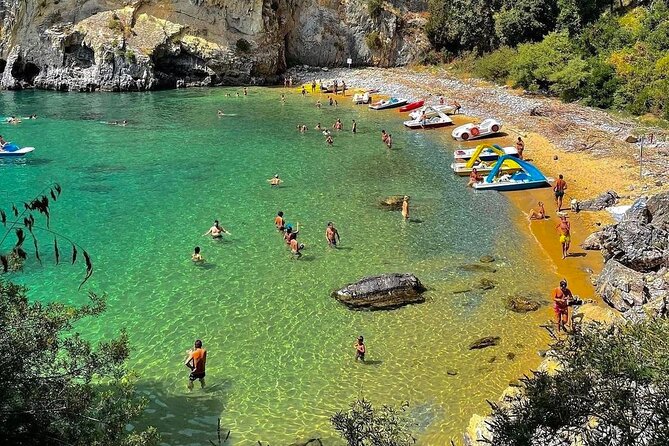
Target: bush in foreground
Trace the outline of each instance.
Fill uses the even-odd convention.
[[[414,423],[407,413],[408,403],[402,404],[399,409],[385,405],[380,408],[374,408],[370,402],[364,399],[358,399],[351,406],[350,410],[346,412],[340,411],[331,418],[332,425],[346,441],[348,446],[412,446],[416,440],[413,434]]]
[[[523,380],[524,394],[512,398],[509,404],[493,406],[490,426],[494,436],[493,444],[500,446],[567,446],[578,443],[584,446],[637,445],[657,446],[669,444],[669,342],[669,320],[659,319],[636,325],[630,324],[612,327],[591,326],[569,338],[560,341],[553,347],[563,368],[553,375],[539,372]]]

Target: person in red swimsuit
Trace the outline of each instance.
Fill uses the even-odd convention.
[[[560,283],[559,287],[554,289],[551,296],[554,303],[554,309],[557,321],[557,329],[559,333],[563,328],[566,332],[566,325],[569,319],[568,311],[569,305],[569,301],[573,299],[573,295],[567,286],[567,281],[563,279]]]

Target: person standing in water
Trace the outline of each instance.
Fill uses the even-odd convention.
[[[410,197],[408,196],[404,196],[402,205],[402,209],[401,212],[404,219],[407,220],[409,219],[409,203]]]
[[[386,144],[388,149],[392,149],[392,135],[388,133],[387,136],[386,140]]]
[[[245,87],[244,86],[243,91],[244,96],[247,96],[248,94],[248,89],[249,88]]]
[[[202,263],[206,260],[201,256],[201,248],[198,246],[196,246],[192,255],[191,258],[192,261],[197,264]]]
[[[283,232],[285,228],[285,221],[283,217],[284,215],[283,211],[279,211],[276,216],[274,222],[275,226],[277,230]]]
[[[357,133],[357,124],[355,120],[352,120],[352,126],[351,130],[353,134]]]
[[[563,199],[567,185],[566,181],[563,179],[563,175],[559,174],[558,180],[556,182],[553,188],[557,210],[560,213],[563,202]]]
[[[328,222],[326,227],[325,236],[329,247],[336,248],[339,241],[340,243],[340,236],[337,230],[332,222]]]
[[[359,360],[363,362],[365,361],[366,345],[365,347],[363,336],[359,336],[354,344],[354,349],[355,347],[356,353],[355,360],[357,361]]]
[[[554,310],[557,321],[557,331],[560,332],[563,328],[566,332],[566,326],[569,320],[568,307],[569,309],[569,301],[574,298],[572,293],[567,286],[567,282],[564,278],[560,283],[559,287],[554,289],[551,296],[554,303]]]
[[[230,234],[227,230],[220,225],[218,220],[215,220],[213,225],[203,236],[211,235],[213,239],[221,239],[224,233],[225,234]]]
[[[193,348],[187,352],[188,356],[184,364],[191,370],[188,386],[189,391],[193,391],[194,381],[199,380],[202,388],[205,388],[205,374],[206,358],[207,352],[202,346],[202,340],[196,340]]]
[[[560,235],[559,238],[562,248],[562,259],[564,259],[570,254],[568,253],[571,239],[570,228],[570,224],[567,220],[567,216],[563,214],[560,217],[560,221],[556,227]]]
[[[388,135],[384,128],[382,131],[381,129],[381,139],[384,144],[388,141],[387,140]]]

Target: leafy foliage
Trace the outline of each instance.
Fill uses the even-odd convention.
[[[376,17],[380,16],[380,15],[383,10],[383,0],[367,0],[367,8],[369,13],[371,17]]]
[[[156,431],[150,428],[143,432],[128,434],[125,429],[128,422],[142,411],[144,404],[135,397],[134,386],[135,377],[126,370],[125,363],[128,356],[128,341],[125,332],[118,338],[94,346],[72,331],[73,325],[85,317],[95,317],[105,310],[105,298],[90,293],[90,304],[79,307],[73,307],[58,303],[29,303],[25,288],[0,279],[0,407],[0,444],[40,445],[65,444],[76,446],[95,445],[145,446],[158,443]]]
[[[407,414],[408,403],[403,403],[399,409],[385,405],[380,408],[374,408],[370,402],[364,399],[358,399],[352,405],[348,412],[339,411],[331,419],[332,424],[349,446],[412,446],[416,440],[412,432],[415,425]]]
[[[3,272],[20,269],[22,262],[28,258],[24,247],[28,234],[33,245],[35,259],[41,263],[40,246],[35,230],[50,234],[54,239],[53,249],[56,264],[60,263],[60,249],[58,243],[59,238],[65,240],[71,245],[72,253],[72,265],[77,261],[77,244],[69,238],[50,229],[50,204],[58,199],[62,192],[61,186],[57,183],[46,188],[36,197],[28,202],[24,202],[20,213],[16,204],[12,204],[9,216],[5,210],[0,209],[0,222],[7,229],[0,241],[1,248],[12,232],[16,238],[16,242],[9,252],[0,254],[0,262]],[[82,249],[87,272],[79,288],[90,278],[93,272],[93,266],[89,254]],[[38,226],[35,216],[41,216],[46,226]]]
[[[496,43],[496,36],[494,30],[493,10],[490,6],[490,2],[483,0],[430,0],[429,6],[430,16],[425,28],[428,37],[437,50],[444,50],[450,53],[455,54],[466,52],[472,52],[479,55],[494,48]]]
[[[383,41],[381,40],[379,32],[375,30],[369,33],[365,36],[365,40],[366,44],[370,50],[374,51],[378,51],[383,49]]]
[[[555,25],[558,14],[558,8],[555,0],[507,0],[500,11],[496,14],[495,19],[496,30],[501,42],[506,45],[515,46],[521,43],[528,42],[539,41],[549,32],[554,30]]]
[[[669,321],[664,318],[641,323],[607,327],[591,326],[557,342],[554,346],[555,356],[561,366],[554,375],[538,372],[523,381],[522,392],[503,405],[492,404],[493,412],[489,423],[494,436],[492,444],[503,446],[541,446],[545,445],[566,446],[579,443],[585,446],[628,445],[642,444],[659,446],[669,444],[669,344],[665,341],[669,335]]]
[[[503,47],[495,51],[485,55],[475,61],[474,74],[479,77],[496,82],[505,82],[508,78],[518,53],[515,49],[507,47]]]
[[[236,41],[236,46],[237,50],[244,53],[250,51],[251,47],[251,44],[245,39],[241,38]]]

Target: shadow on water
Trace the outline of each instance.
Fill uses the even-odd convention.
[[[201,263],[195,264],[193,266],[198,269],[207,270],[212,270],[217,268],[217,266],[215,264],[206,262],[205,263]]]
[[[363,365],[377,367],[384,363],[383,362],[382,360],[365,360],[364,362],[361,362],[359,363]]]
[[[207,386],[203,390],[196,380],[193,392],[188,392],[186,388],[187,380],[183,380],[183,387],[168,389],[161,383],[153,382],[142,384],[137,387],[138,394],[147,399],[148,403],[142,417],[138,421],[138,428],[153,426],[157,428],[164,442],[170,444],[210,444],[209,440],[216,442],[218,422],[228,403],[228,396],[232,390],[232,380],[225,380],[217,382],[207,382]],[[221,425],[222,437],[226,435],[229,429]],[[233,431],[231,438],[235,435]]]

